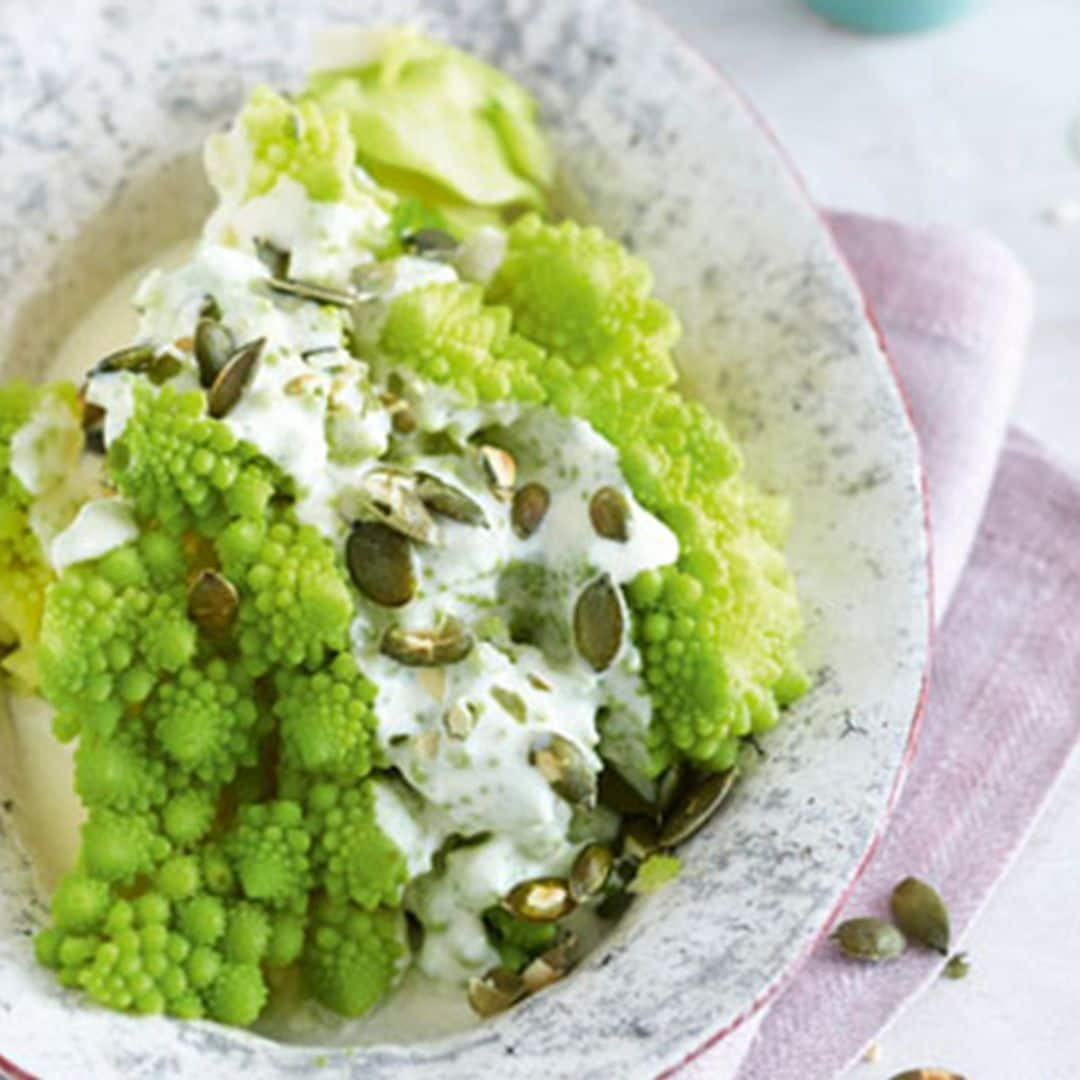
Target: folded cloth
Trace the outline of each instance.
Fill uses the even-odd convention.
[[[1030,831],[1080,736],[1080,546],[1080,482],[1057,466],[1029,437],[1007,429],[1007,413],[1023,357],[1032,304],[1031,282],[1009,253],[985,235],[917,229],[840,213],[829,221],[876,315],[912,411],[923,449],[930,497],[939,630],[934,648],[930,693],[917,753],[883,839],[837,920],[886,912],[892,885],[911,873],[933,882],[948,899],[955,940],[959,941]],[[823,939],[787,988],[764,1013],[677,1070],[680,1080],[701,1077],[747,1080],[829,1080],[851,1064],[905,1003],[938,977],[943,960],[923,950],[911,950],[900,960],[881,968],[847,962]]]

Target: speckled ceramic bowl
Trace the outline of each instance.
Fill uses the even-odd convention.
[[[0,344],[8,370],[40,371],[60,336],[117,274],[194,228],[208,203],[191,152],[259,80],[295,84],[304,65],[302,44],[316,24],[421,18],[428,28],[506,67],[536,93],[565,168],[567,189],[602,224],[647,256],[687,329],[681,352],[688,387],[729,417],[761,482],[794,498],[796,524],[790,547],[809,621],[805,651],[816,685],[768,741],[768,755],[740,787],[724,814],[686,847],[684,875],[634,911],[571,979],[491,1023],[440,1041],[326,1052],[333,1074],[362,1077],[639,1077],[663,1072],[739,1023],[780,987],[824,928],[866,857],[895,795],[917,724],[928,637],[927,547],[917,448],[900,396],[861,297],[826,231],[779,151],[731,87],[650,15],[619,0],[366,0],[138,1],[46,5],[37,0],[5,0],[0,41]],[[113,1016],[62,992],[32,961],[30,935],[44,915],[24,861],[0,817],[0,1054],[29,1072],[52,1077],[285,1076],[308,1072],[316,1052],[205,1024]]]

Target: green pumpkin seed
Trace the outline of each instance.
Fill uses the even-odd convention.
[[[963,979],[969,974],[971,965],[966,953],[958,953],[949,958],[944,968],[943,972],[946,977],[956,980]]]
[[[278,247],[271,242],[261,238],[256,238],[254,243],[256,255],[274,278],[281,279],[287,278],[290,259],[290,253]]]
[[[608,846],[598,843],[590,843],[579,852],[572,866],[569,878],[570,891],[574,900],[579,903],[600,893],[609,880],[614,864],[614,854]]]
[[[891,910],[895,923],[909,939],[947,956],[949,949],[950,929],[948,911],[939,894],[928,884],[915,877],[907,877],[896,886],[891,897]]]
[[[235,350],[223,369],[217,375],[207,394],[208,413],[213,419],[222,419],[236,407],[254,376],[256,368],[266,342],[266,338],[260,338],[241,346]]]
[[[401,470],[387,467],[377,467],[361,477],[359,488],[352,493],[355,503],[352,508],[357,516],[377,521],[417,542],[428,544],[436,543],[439,538],[438,528],[416,489],[416,477]]]
[[[707,823],[731,793],[738,774],[734,767],[721,773],[707,775],[703,778],[688,782],[665,818],[659,837],[660,847],[667,848],[677,846],[691,837]]]
[[[404,535],[379,522],[361,521],[352,526],[346,545],[346,562],[352,579],[359,590],[376,603],[388,607],[399,607],[409,602],[415,593],[417,586],[410,543]]]
[[[564,879],[552,877],[544,877],[523,882],[514,887],[502,902],[502,906],[515,916],[534,922],[554,922],[570,913],[576,906],[570,891],[569,883]]]
[[[838,926],[831,936],[843,952],[850,957],[870,962],[880,962],[896,959],[906,950],[906,939],[899,929],[887,921],[871,917],[861,917],[846,921]]]
[[[650,802],[616,769],[608,763],[603,768],[598,779],[598,795],[600,803],[622,815],[654,816],[657,808]]]
[[[521,973],[522,980],[529,994],[534,994],[563,978],[573,967],[577,958],[579,943],[577,936],[568,931],[560,942],[531,961]]]
[[[657,851],[660,846],[658,829],[650,818],[640,817],[625,818],[620,835],[621,843],[621,854],[626,858],[641,862]]]
[[[629,539],[630,507],[628,500],[618,489],[608,486],[596,490],[589,503],[589,516],[594,529],[600,537],[617,542],[625,542]]]
[[[490,1017],[507,1010],[526,995],[527,989],[521,976],[504,968],[494,968],[486,973],[483,977],[470,979],[468,989],[468,1000],[474,1011],[482,1017]]]
[[[491,688],[491,696],[500,706],[506,712],[518,723],[522,724],[526,723],[528,710],[526,702],[516,691],[496,685]]]
[[[154,346],[143,344],[121,349],[107,355],[96,364],[90,374],[105,374],[125,371],[137,374],[145,374],[152,370],[157,360],[157,351]]]
[[[434,629],[414,630],[397,627],[389,629],[382,639],[381,648],[383,653],[407,666],[426,667],[454,664],[464,659],[472,650],[474,643],[473,638],[459,621],[453,618],[447,618],[442,625]]]
[[[357,299],[356,293],[318,284],[285,277],[272,276],[266,280],[268,285],[274,292],[321,304],[346,308],[352,308]]]
[[[405,246],[421,257],[440,260],[446,260],[452,258],[458,251],[460,244],[456,238],[443,230],[436,228],[426,227],[404,236]]]
[[[489,445],[481,445],[478,450],[483,470],[494,495],[504,501],[510,501],[513,497],[513,491],[516,480],[517,464],[513,456],[501,448]]]
[[[218,640],[226,638],[234,625],[239,608],[239,596],[237,590],[223,575],[213,570],[202,570],[191,584],[188,591],[187,606],[188,615],[204,634],[211,638]]]
[[[483,509],[476,501],[459,489],[435,476],[422,472],[416,474],[416,483],[415,490],[418,497],[430,511],[466,524],[486,527],[487,523]]]
[[[611,921],[622,917],[632,904],[634,899],[634,895],[626,891],[614,891],[605,896],[596,909],[596,914],[603,919]]]
[[[530,750],[529,761],[544,777],[555,793],[573,805],[591,807],[596,804],[596,778],[584,753],[573,741],[557,733],[540,735]]]
[[[199,369],[201,382],[204,388],[210,388],[228,363],[235,350],[235,343],[232,333],[220,321],[203,316],[197,323],[194,340],[194,353]]]
[[[624,635],[625,619],[621,596],[610,575],[606,574],[591,582],[580,595],[575,606],[573,621],[574,642],[583,657],[596,671],[606,670],[613,662],[621,649]]]
[[[542,484],[535,482],[530,482],[514,492],[511,509],[511,524],[516,535],[522,539],[527,539],[539,529],[550,507],[551,498],[549,490]]]

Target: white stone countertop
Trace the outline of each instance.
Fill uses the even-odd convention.
[[[1013,419],[1080,470],[1080,0],[991,0],[978,15],[931,34],[890,38],[861,36],[829,28],[793,0],[652,0],[657,8],[742,87],[775,130],[821,204],[912,221],[984,228],[1004,240],[1026,265],[1036,281],[1038,310],[1031,348]],[[909,1067],[934,1065],[960,1072],[970,1080],[1075,1080],[1080,1077],[1080,896],[1080,766],[1075,759],[1028,843],[962,944],[972,957],[972,973],[962,982],[941,981],[920,998],[879,1038],[880,1060],[853,1068],[844,1080],[885,1080]]]

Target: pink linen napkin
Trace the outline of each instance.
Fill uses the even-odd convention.
[[[1024,354],[1032,304],[1031,281],[1007,251],[985,235],[919,229],[838,213],[829,222],[876,315],[909,402],[923,448],[930,497],[938,621],[929,699],[915,760],[883,839],[837,921],[861,914],[885,914],[892,885],[910,873],[934,882],[948,901],[957,943],[1029,833],[1080,736],[1080,549],[1080,483],[1054,464],[1032,439],[1007,428],[1008,410]],[[823,939],[788,987],[750,1028],[749,1049],[722,1041],[678,1070],[680,1079],[735,1077],[739,1080],[829,1080],[851,1064],[905,1003],[939,976],[942,960],[919,949],[883,968],[848,963]]]

